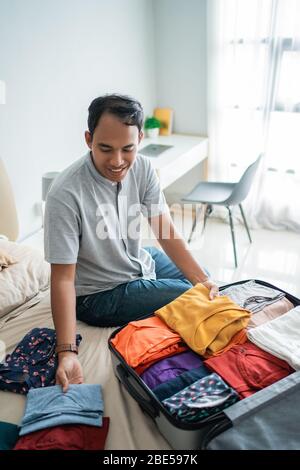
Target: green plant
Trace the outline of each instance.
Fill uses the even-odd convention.
[[[162,127],[162,125],[161,121],[153,116],[151,117],[146,118],[145,123],[144,125],[145,129],[149,129],[160,128]]]

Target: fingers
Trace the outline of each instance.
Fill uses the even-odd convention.
[[[59,370],[57,371],[56,382],[57,384],[61,385],[64,393],[67,392],[69,384],[69,382],[66,374],[64,370]]]
[[[64,393],[66,393],[68,389],[69,383],[69,382],[66,376],[64,374],[64,377],[62,381],[62,388]]]
[[[209,295],[209,299],[212,300],[219,295],[219,290],[217,286],[213,286],[210,291]]]
[[[84,382],[83,377],[84,376],[77,376],[73,378],[71,383],[78,384],[82,384]]]
[[[217,285],[212,281],[211,280],[207,280],[201,283],[209,290],[209,294],[208,296],[209,300],[212,300],[219,295],[219,289]]]

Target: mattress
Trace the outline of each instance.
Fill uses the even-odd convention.
[[[108,348],[108,339],[115,328],[103,328],[93,327],[77,321],[77,332],[83,336],[79,351],[79,359],[83,367],[85,384],[101,384],[104,398],[104,416],[110,417],[110,427],[105,448],[107,450],[138,450],[142,449],[151,450],[170,450],[170,446],[158,430],[153,420],[143,412],[134,399],[127,393],[114,374],[111,359],[111,355]],[[24,311],[19,312],[17,317],[11,318],[0,328],[0,339],[5,343],[6,353],[11,353],[21,339],[34,327],[43,327],[54,328],[52,318],[50,306],[50,296],[48,292],[39,303],[29,308],[24,305]],[[9,422],[15,424],[19,424],[23,415],[26,397],[10,392],[0,391],[0,421]]]

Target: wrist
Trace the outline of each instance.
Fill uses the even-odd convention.
[[[58,354],[65,352],[71,352],[77,354],[78,354],[78,347],[76,343],[62,343],[56,345],[55,352]]]
[[[191,279],[191,283],[194,285],[195,285],[199,283],[205,284],[204,283],[211,280],[208,276],[195,276]]]
[[[65,358],[66,357],[70,357],[75,356],[76,358],[77,354],[75,352],[71,351],[62,351],[57,353],[58,359],[59,362]]]
[[[215,281],[210,278],[209,277],[206,281],[202,281],[202,284],[206,287],[211,288],[216,286],[217,287],[218,287]]]
[[[207,277],[200,281],[202,284],[209,283],[214,283],[212,279],[208,277]]]

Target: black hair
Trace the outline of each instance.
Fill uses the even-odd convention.
[[[126,95],[112,94],[108,94],[94,99],[91,103],[88,109],[88,127],[89,131],[92,136],[103,113],[109,113],[118,117],[124,124],[132,126],[137,126],[139,131],[142,129],[144,116],[143,109],[140,103],[135,99]]]

